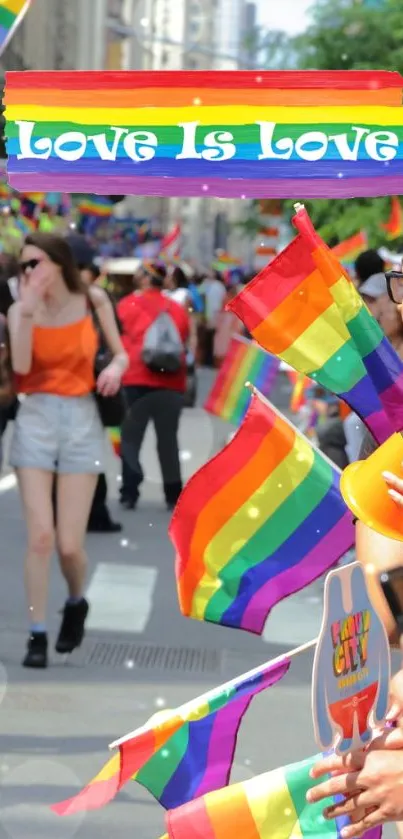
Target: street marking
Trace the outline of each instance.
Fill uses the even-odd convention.
[[[87,596],[90,603],[90,612],[86,625],[89,630],[100,630],[130,633],[140,633],[144,631],[152,611],[153,599],[158,572],[155,567],[109,563],[99,563],[93,575],[87,592]]]
[[[17,486],[17,480],[15,474],[11,473],[13,474],[6,475],[0,479],[0,493],[4,493],[9,491]]]
[[[261,639],[267,643],[282,644],[293,646],[301,644],[307,637],[318,635],[320,629],[323,612],[323,599],[321,595],[314,593],[312,589],[302,593],[298,593],[277,604],[268,618]]]

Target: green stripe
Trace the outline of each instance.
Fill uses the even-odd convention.
[[[353,339],[350,339],[319,369],[309,372],[308,375],[322,386],[335,394],[348,391],[353,387],[367,374],[362,360],[358,352]]]
[[[383,333],[379,325],[364,306],[358,314],[351,320],[347,324],[348,329],[362,357],[364,358],[376,349],[380,344],[383,337]]]
[[[167,784],[170,780],[184,756],[188,747],[189,733],[189,723],[185,723],[167,742],[145,765],[137,774],[135,780],[146,788],[159,800]]]
[[[308,790],[323,782],[323,778],[312,780],[309,775],[310,770],[320,757],[318,756],[307,760],[285,767],[285,779],[294,807],[299,819],[300,830],[304,839],[313,839],[313,837],[320,837],[320,839],[337,839],[338,833],[335,821],[328,821],[323,818],[323,808],[332,804],[331,798],[314,804],[307,804],[306,797]]]
[[[266,520],[255,534],[225,566],[219,575],[222,584],[220,588],[211,598],[206,606],[205,619],[218,623],[237,595],[242,575],[249,569],[254,568],[277,550],[296,530],[325,497],[333,482],[333,469],[315,450],[311,471],[298,487],[294,490],[292,476],[285,474],[281,480],[289,485],[290,494],[270,518]],[[240,536],[243,528],[240,523]],[[264,496],[262,502],[264,513]]]
[[[238,425],[244,413],[246,405],[250,398],[250,391],[245,387],[245,383],[249,380],[254,385],[262,363],[261,351],[256,347],[252,347],[248,350],[251,354],[250,365],[246,373],[246,378],[241,384],[237,402],[231,416],[227,419],[235,425]]]
[[[7,29],[11,29],[15,21],[17,16],[12,12],[7,9],[3,6],[0,6],[0,25]]]
[[[201,142],[208,132],[222,130],[223,126],[233,134],[234,141],[237,145],[257,143],[260,147],[260,129],[256,124],[231,126],[225,123],[225,111],[223,111],[224,122],[207,126],[199,126],[197,130],[197,141]],[[281,138],[288,137],[295,140],[302,134],[314,129],[321,130],[328,134],[347,134],[349,143],[353,146],[355,135],[351,130],[351,125],[331,125],[319,126],[312,124],[293,124],[289,125],[281,124],[277,125],[274,135],[274,142]],[[34,131],[34,136],[41,137],[45,135],[54,138],[67,131],[77,130],[77,126],[87,134],[106,133],[112,140],[113,134],[110,129],[110,125],[102,124],[89,126],[81,123],[65,122],[37,122]],[[123,124],[134,129],[150,130],[158,135],[160,143],[173,144],[176,137],[181,144],[183,140],[183,131],[177,125],[169,126],[151,126],[146,122],[135,125]],[[19,134],[18,127],[15,122],[7,120],[6,131],[8,138],[18,138]],[[403,141],[403,126],[388,127],[396,133],[400,141]],[[378,126],[367,126],[371,130],[386,130]],[[21,118],[23,118],[24,105],[20,105]],[[86,109],[82,109],[84,114]],[[7,119],[7,109],[5,115]]]

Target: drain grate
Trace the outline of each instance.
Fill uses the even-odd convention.
[[[165,670],[195,673],[217,673],[221,668],[221,654],[214,650],[203,650],[180,647],[174,648],[149,645],[138,645],[130,643],[124,643],[96,642],[87,658],[87,663],[99,666],[112,667],[119,667],[123,666],[144,669]]]

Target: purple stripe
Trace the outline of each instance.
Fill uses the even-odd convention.
[[[210,195],[227,198],[266,198],[268,193],[272,198],[287,198],[291,199],[373,197],[399,194],[403,194],[403,176],[390,177],[338,179],[328,179],[309,181],[302,179],[266,180],[258,181],[242,179],[209,179],[206,184],[202,179],[195,178],[111,177],[63,175],[48,175],[41,173],[24,175],[22,162],[17,164],[19,172],[9,172],[8,177],[11,187],[21,191],[55,191],[76,193],[115,194],[161,196],[193,197]]]
[[[367,417],[362,417],[363,421],[371,432],[376,441],[381,444],[387,440],[392,435],[393,431],[389,419],[382,410]]]
[[[250,601],[244,613],[241,623],[241,628],[260,634],[262,630],[262,614],[267,616],[272,608],[282,599],[300,590],[329,570],[329,553],[340,558],[351,548],[355,540],[355,532],[351,514],[348,510],[343,517],[305,557],[297,566],[293,566],[268,581],[263,587],[259,589]]]
[[[401,431],[403,428],[403,373],[400,374],[394,383],[381,394],[381,399],[388,416],[392,422],[395,431]]]

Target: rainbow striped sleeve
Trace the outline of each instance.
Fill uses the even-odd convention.
[[[140,729],[121,744],[120,749],[93,780],[76,796],[53,806],[52,810],[61,816],[69,815],[102,807],[109,803],[129,780],[134,780],[143,785],[168,810],[229,783],[239,727],[254,696],[277,683],[288,671],[291,662],[284,656],[234,680],[183,706],[174,711],[164,711],[154,716],[144,728]]]
[[[256,343],[235,335],[232,339],[223,363],[217,374],[211,390],[204,405],[205,410],[233,424],[238,426],[244,417],[250,402],[251,392],[244,386],[248,382],[255,386],[264,396],[269,396],[274,385],[280,364],[280,360],[260,348]]]
[[[403,364],[332,253],[324,244],[314,230],[306,213],[298,212],[293,222],[298,226],[299,235],[286,249],[227,305],[240,318],[260,345],[341,398],[362,418],[378,442],[383,442],[395,431],[403,428]]]
[[[80,193],[157,195],[164,196],[214,196],[241,198],[342,197],[395,194],[403,191],[403,110],[401,103],[403,80],[399,73],[372,71],[226,71],[60,72],[7,72],[5,91],[8,176],[14,188]]]
[[[231,442],[189,480],[178,502],[169,530],[177,555],[176,573],[180,609],[185,616],[262,634],[267,614],[276,603],[309,584],[336,563],[354,542],[352,519],[340,495],[338,473],[297,430],[258,396],[253,397],[243,422]]]
[[[340,839],[342,829],[349,822],[342,818],[327,822],[323,817],[323,808],[333,803],[332,799],[314,804],[306,803],[306,794],[315,783],[308,774],[319,756],[278,769],[212,793],[168,813],[166,819],[169,839],[233,839],[238,836],[244,839]],[[382,827],[366,832],[364,839],[381,839]]]

